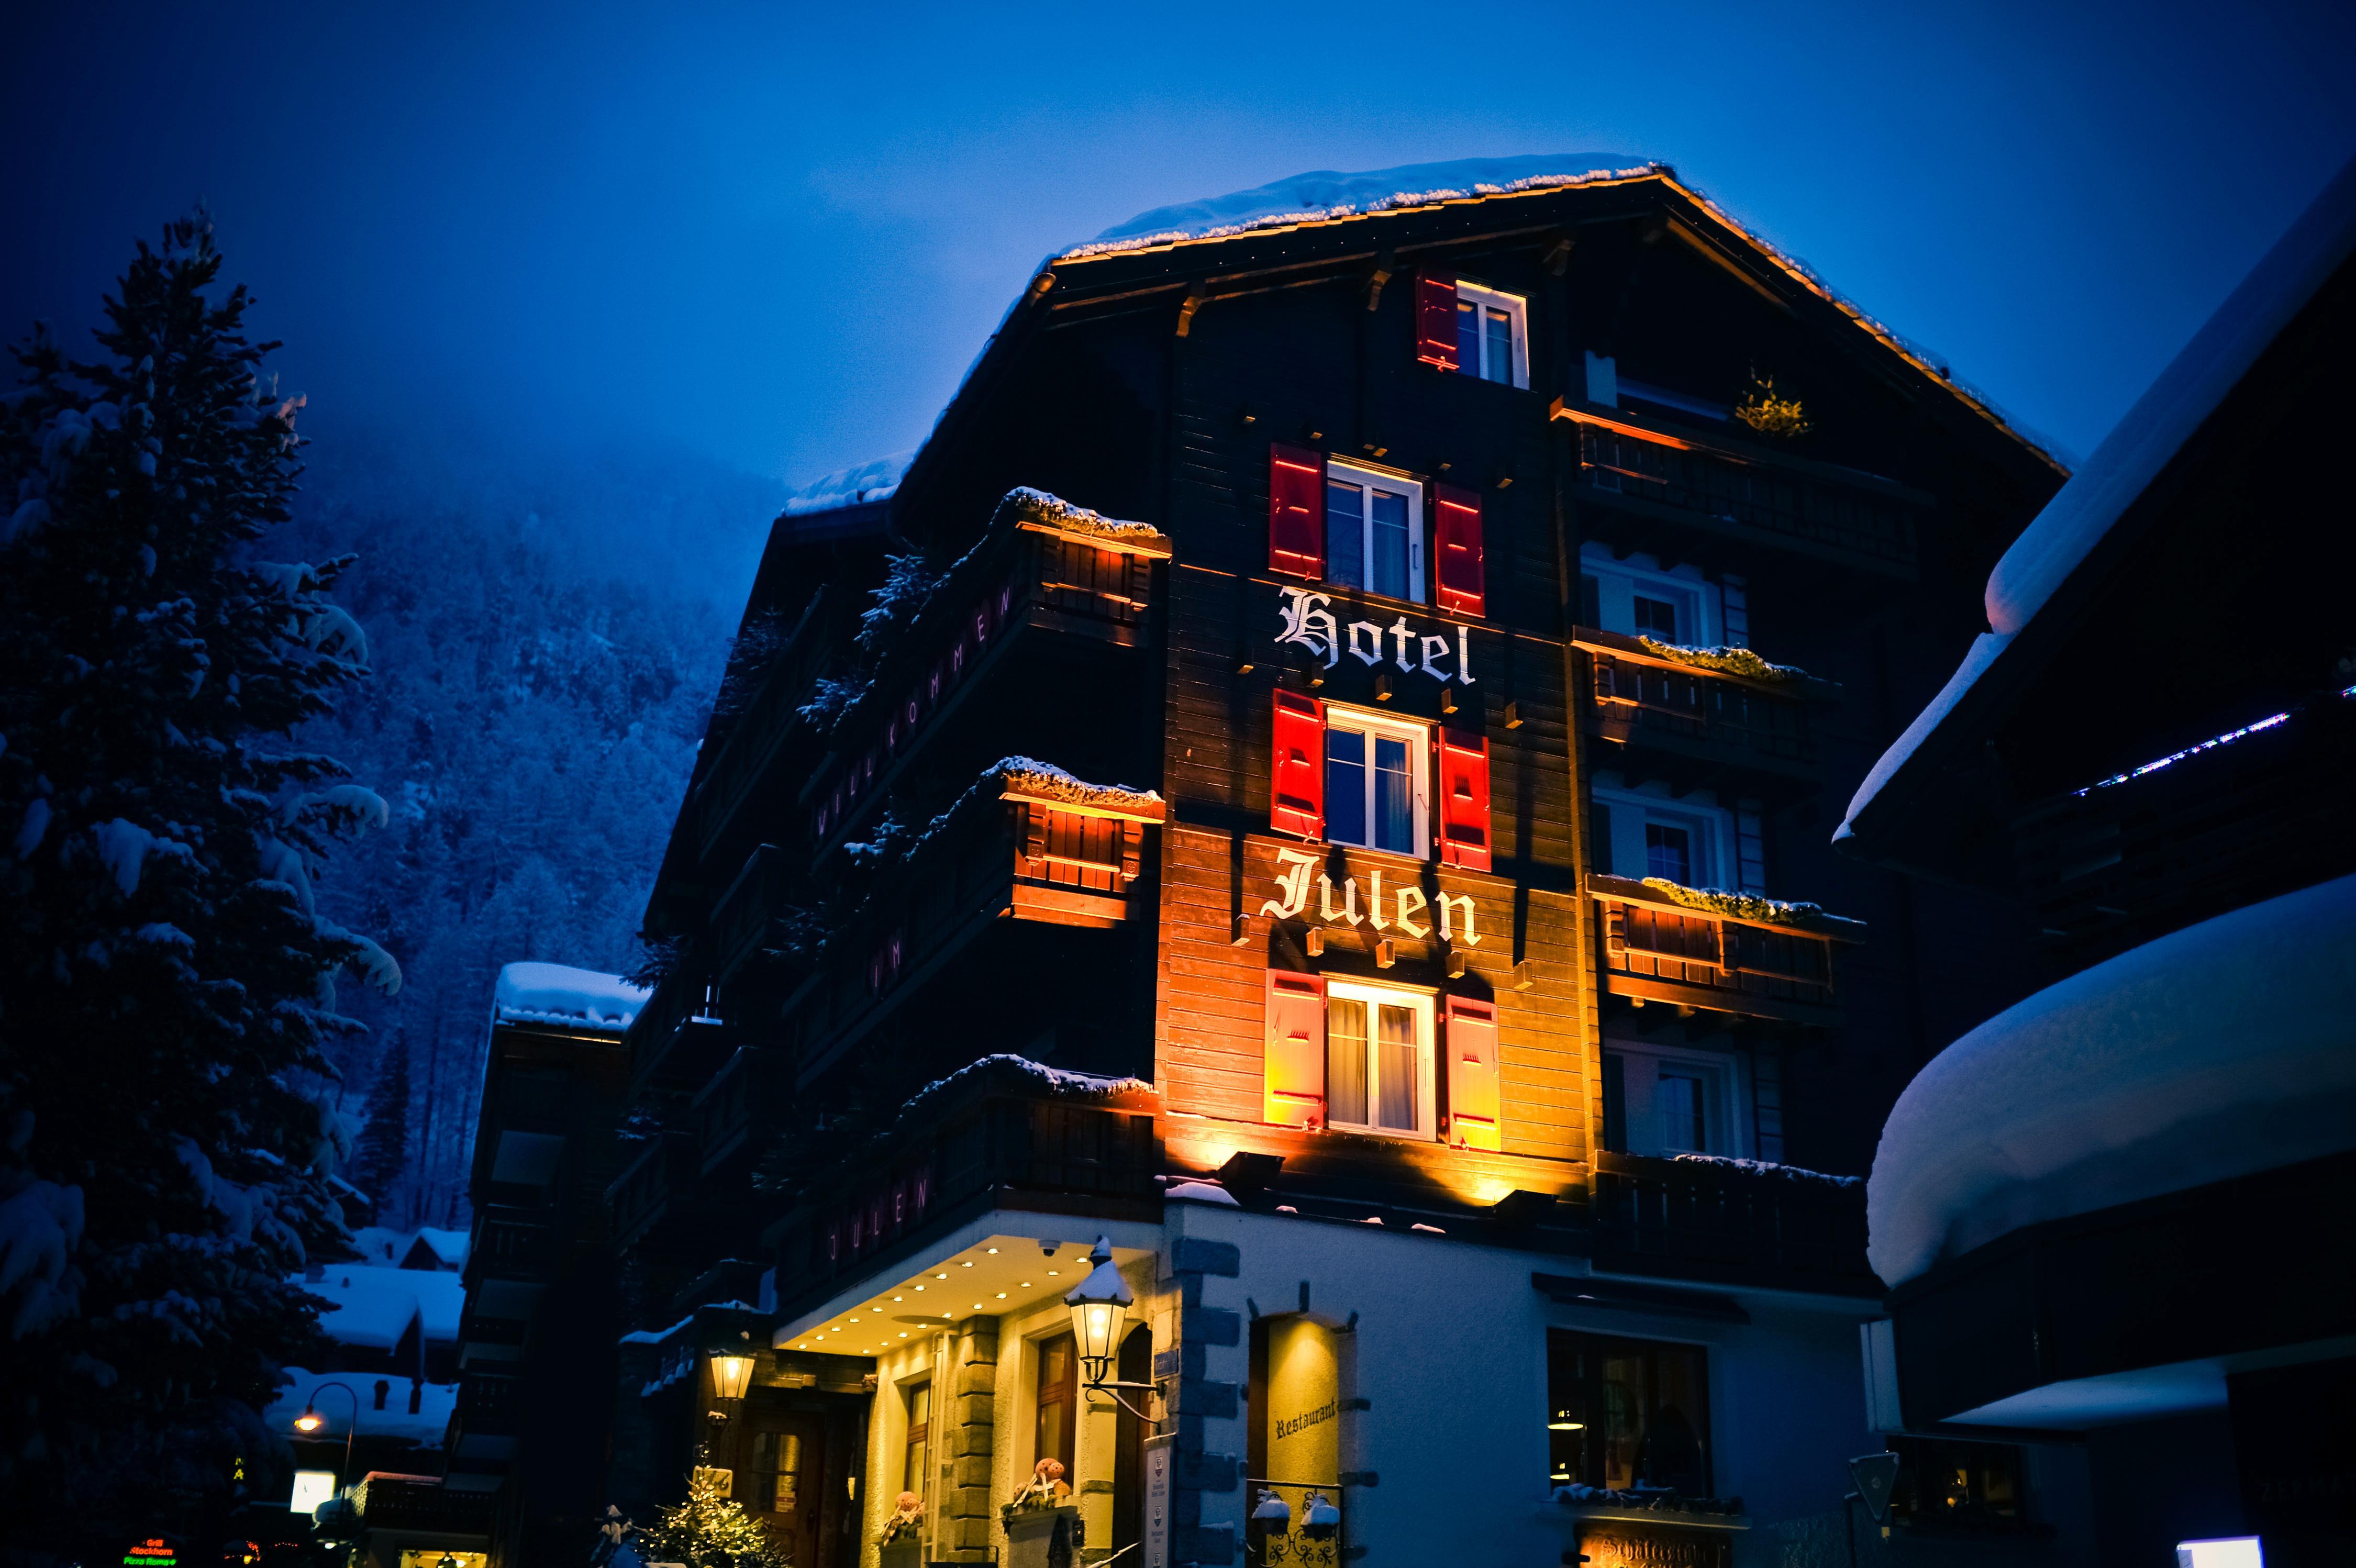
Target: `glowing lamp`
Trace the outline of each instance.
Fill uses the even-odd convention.
[[[1100,1237],[1090,1256],[1094,1269],[1063,1298],[1069,1311],[1078,1355],[1089,1367],[1093,1381],[1106,1379],[1117,1353],[1129,1309],[1135,1298],[1113,1261],[1108,1238]]]
[[[325,1425],[325,1419],[312,1407],[307,1404],[305,1409],[293,1423],[296,1430],[307,1434],[318,1431]]]
[[[1583,1423],[1571,1419],[1569,1411],[1556,1412],[1547,1423],[1548,1429],[1555,1431],[1577,1431],[1583,1430]]]
[[[740,1400],[744,1397],[755,1361],[751,1356],[714,1353],[711,1359],[715,1397],[723,1400]]]

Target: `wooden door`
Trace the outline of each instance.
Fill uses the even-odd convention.
[[[752,1416],[753,1429],[747,1434],[744,1483],[738,1493],[748,1513],[762,1522],[795,1568],[823,1568],[821,1520],[830,1483],[825,1416],[820,1412],[762,1412]]]

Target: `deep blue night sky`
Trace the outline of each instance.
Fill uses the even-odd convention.
[[[391,5],[148,8],[99,2],[16,12],[0,70],[1,327],[14,339],[34,314],[80,324],[139,234],[200,195],[212,205],[235,274],[254,285],[291,387],[309,392],[313,435],[349,419],[398,425],[421,399],[533,442],[553,435],[689,447],[790,482],[916,443],[1039,257],[1144,209],[1315,168],[1360,169],[1483,154],[1611,149],[1662,160],[2076,456],[2084,454],[2356,145],[2356,8],[2323,0],[2192,6],[1659,5],[1024,7]]]

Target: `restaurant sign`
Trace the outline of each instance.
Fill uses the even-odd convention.
[[[1577,1551],[1590,1568],[1731,1568],[1731,1540],[1721,1530],[1645,1524],[1619,1520],[1587,1520],[1579,1525]]]

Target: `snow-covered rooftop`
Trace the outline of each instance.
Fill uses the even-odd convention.
[[[417,1257],[419,1266],[455,1271],[464,1267],[470,1239],[466,1230],[434,1228],[403,1229],[369,1225],[352,1231],[353,1244],[365,1263],[400,1268]],[[425,1250],[423,1258],[417,1256],[421,1245]]]
[[[1105,231],[1094,241],[1064,252],[1065,259],[1186,240],[1215,238],[1254,230],[1491,195],[1652,174],[1660,166],[1618,154],[1589,152],[1455,159],[1353,173],[1325,170],[1299,174],[1243,191],[1153,209]]]
[[[2356,876],[2348,876],[2232,912],[2161,938],[2069,977],[1989,1020],[1937,1056],[1902,1093],[1885,1125],[1869,1184],[1869,1263],[1892,1286],[2017,1229],[2283,1166],[2356,1146]]]
[[[1836,838],[1852,837],[1854,822],[2002,656],[2063,582],[2088,564],[2118,524],[2297,314],[2356,249],[2356,162],[2350,163],[2218,309],[1995,565],[1983,596],[1988,624],[1941,693],[1879,760],[1852,799]]]
[[[327,1337],[347,1345],[380,1351],[396,1348],[412,1323],[423,1318],[422,1335],[427,1341],[444,1342],[455,1339],[466,1293],[460,1274],[371,1263],[326,1264],[323,1278],[296,1281],[304,1291],[326,1298],[330,1305],[321,1313],[320,1328]]]
[[[889,498],[894,493],[916,453],[911,448],[829,474],[787,494],[782,515],[799,516]]]
[[[498,1021],[550,1024],[618,1031],[628,1026],[651,993],[615,976],[547,962],[521,961],[503,966],[495,993],[495,1016]]]

